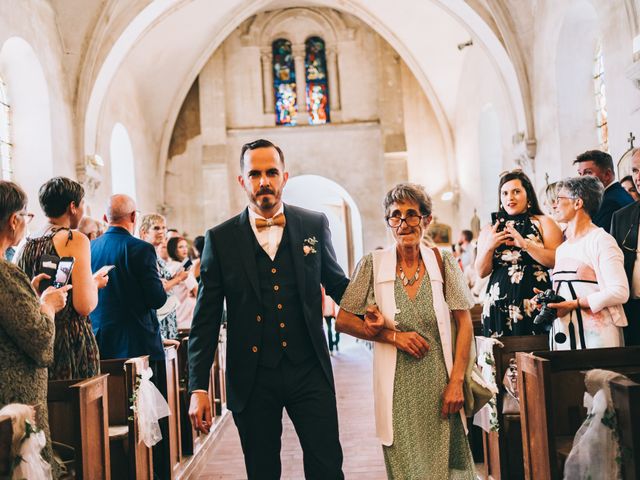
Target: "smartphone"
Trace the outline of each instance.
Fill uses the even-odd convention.
[[[108,274],[111,270],[115,268],[115,265],[105,265],[103,266],[94,273],[98,274],[96,273],[102,273],[100,274],[104,275]]]
[[[40,266],[37,274],[45,274],[49,276],[49,279],[44,279],[40,282],[39,287],[40,294],[49,287],[53,285],[53,282],[56,276],[57,272],[58,265],[60,261],[60,257],[46,254],[41,256],[40,261]]]
[[[187,271],[192,267],[193,263],[191,259],[188,259],[182,263],[182,265],[185,271]]]
[[[60,288],[64,286],[69,282],[71,274],[75,261],[74,257],[62,257],[59,262],[57,268],[56,273],[52,285],[56,288]]]
[[[506,217],[506,213],[502,211],[498,211],[496,212],[492,212],[491,215],[491,222],[493,226],[497,223],[495,222],[499,222],[499,227],[498,225],[497,231],[502,231],[505,227]]]

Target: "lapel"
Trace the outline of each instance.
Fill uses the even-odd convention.
[[[636,248],[638,240],[638,227],[640,219],[640,202],[635,205],[629,216],[629,226],[626,228],[629,233],[624,245],[630,248]],[[633,273],[633,269],[637,254],[624,248],[622,248],[625,260],[625,267],[629,280],[631,280]]]
[[[287,224],[285,231],[288,235],[290,244],[291,256],[293,260],[293,264],[298,285],[298,289],[302,303],[304,304],[306,296],[305,288],[306,284],[305,279],[305,270],[303,248],[302,218],[286,205],[284,205],[284,213]]]
[[[258,299],[261,301],[261,296],[255,254],[254,242],[252,241],[252,237],[256,238],[251,227],[247,208],[240,214],[237,218],[234,232],[243,266]]]

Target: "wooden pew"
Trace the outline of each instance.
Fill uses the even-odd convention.
[[[11,453],[13,431],[12,426],[12,421],[11,417],[2,415],[4,416],[0,416],[0,478],[2,478],[9,475],[12,467],[13,459]]]
[[[181,449],[183,455],[193,455],[195,452],[195,441],[197,437],[197,433],[192,427],[188,413],[190,398],[188,387],[189,380],[188,363],[188,336],[180,339],[181,343],[178,352],[179,391],[180,395],[180,415]]]
[[[636,372],[640,369],[640,347],[596,349],[589,350],[536,352],[532,354],[517,352],[517,356],[525,477],[529,480],[551,480],[561,479],[564,465],[563,460],[571,449],[573,437],[586,416],[586,411],[583,406],[584,384],[584,372],[594,368],[599,368],[623,373]]]
[[[483,304],[475,304],[470,311],[472,319],[472,322],[474,330],[474,336],[482,336],[483,334],[482,316]]]
[[[141,442],[139,437],[137,413],[132,410],[130,399],[134,394],[137,378],[141,371],[149,367],[148,356],[128,359],[101,360],[101,372],[109,374],[108,383],[109,411],[109,435],[111,450],[111,471],[113,479],[129,478],[139,480],[153,480],[153,464],[152,449]]]
[[[49,381],[47,399],[51,437],[53,441],[63,443],[73,447],[75,454],[75,478],[88,480],[101,479],[107,480],[111,478],[110,465],[110,454],[108,432],[108,410],[107,375],[104,374],[83,380],[71,380]]]
[[[169,478],[173,479],[179,469],[182,457],[181,438],[181,426],[180,421],[181,417],[180,406],[181,402],[180,397],[180,390],[178,372],[179,372],[178,353],[175,346],[165,347],[165,356],[167,387],[167,400],[171,413],[168,419],[169,439],[169,454],[171,474]]]
[[[496,383],[500,392],[496,397],[498,432],[487,433],[483,431],[485,474],[486,478],[495,480],[499,479],[518,480],[524,477],[520,417],[520,413],[503,414],[503,398],[507,394],[502,382],[505,374],[508,370],[511,360],[515,358],[517,352],[548,351],[548,335],[531,335],[529,336],[505,336],[498,339],[504,344],[502,348],[495,344],[493,350],[496,372]]]
[[[635,480],[640,479],[640,375],[630,375],[628,380],[613,380],[610,384],[613,403],[617,416],[617,421],[620,437],[620,446],[623,453],[622,460],[622,467],[623,479],[628,480]]]

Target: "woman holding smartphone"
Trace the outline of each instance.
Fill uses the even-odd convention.
[[[49,379],[54,380],[87,378],[99,374],[100,368],[98,347],[91,326],[89,315],[98,303],[98,289],[106,286],[109,278],[103,270],[93,275],[91,271],[90,242],[85,235],[76,230],[84,214],[84,189],[79,183],[65,177],[56,177],[43,184],[39,191],[40,205],[48,218],[48,222],[39,235],[28,237],[24,246],[16,255],[15,262],[31,279],[40,273],[44,255],[59,257],[70,257],[74,259],[73,266],[68,283],[72,285],[67,304],[55,317],[54,363],[49,367]]]
[[[554,266],[556,249],[562,241],[562,233],[554,220],[542,213],[530,179],[519,169],[502,174],[499,184],[499,211],[493,214],[492,224],[485,227],[480,233],[475,268],[481,278],[491,275],[487,288],[482,315],[485,336],[528,335],[542,332],[543,326],[534,326],[533,319],[537,313],[531,300],[535,295],[534,288],[544,291],[552,286],[548,269]]]
[[[188,254],[189,249],[187,240],[182,237],[173,237],[168,240],[167,245],[167,250],[170,261],[166,264],[169,271],[174,274],[184,269],[189,272],[188,277],[173,287],[172,292],[177,297],[180,302],[177,311],[177,325],[179,329],[190,328],[193,312],[195,308],[198,285],[192,272],[193,266],[193,262],[189,259]]]

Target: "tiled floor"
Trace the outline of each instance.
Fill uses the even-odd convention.
[[[375,436],[371,371],[371,354],[362,344],[356,343],[351,337],[342,336],[340,353],[332,358],[337,391],[341,441],[344,454],[344,472],[347,480],[382,480],[386,478],[381,446]],[[226,480],[238,480],[246,478],[240,442],[233,420],[229,419],[217,443],[208,453],[209,457],[200,469],[190,478],[201,480],[221,479]],[[282,444],[282,480],[300,480],[304,478],[302,462],[302,452],[296,435],[292,425],[285,412],[285,420]]]

